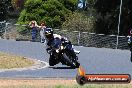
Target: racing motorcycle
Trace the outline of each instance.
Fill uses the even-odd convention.
[[[70,67],[74,68],[78,68],[80,65],[79,61],[78,63],[78,58],[76,54],[80,54],[79,53],[75,53],[73,49],[72,44],[66,43],[67,42],[62,42],[61,39],[57,38],[55,38],[52,43],[51,46],[52,48],[51,49],[49,62],[50,66],[54,66],[54,65],[59,63],[60,62],[64,65],[70,66]]]

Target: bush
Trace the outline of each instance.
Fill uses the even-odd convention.
[[[31,20],[35,20],[39,23],[41,23],[43,20],[47,25],[48,26],[54,28],[59,28],[65,20],[66,17],[72,12],[70,8],[68,7],[66,7],[66,6],[62,1],[58,0],[42,0],[44,1],[40,0],[26,0],[25,4],[24,5],[25,9],[21,12],[18,20],[18,23],[23,24],[28,24]],[[72,7],[76,6],[75,1],[78,1],[76,0],[72,0],[68,1],[70,3],[71,2],[70,6]],[[65,2],[67,2],[66,0]]]
[[[74,14],[71,14],[66,20],[63,24],[62,27],[63,30],[78,31],[82,31],[93,32],[94,31],[94,27],[95,19],[94,17],[85,16],[87,15],[78,12],[74,12]]]

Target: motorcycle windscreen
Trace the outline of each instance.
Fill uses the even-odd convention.
[[[52,43],[53,44],[51,44],[53,48],[58,49],[60,48],[61,44],[61,40],[59,38],[55,38]]]

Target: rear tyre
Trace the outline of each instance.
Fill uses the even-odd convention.
[[[49,64],[50,66],[54,66],[55,64],[55,62],[51,59],[49,59]]]
[[[74,68],[79,68],[80,64],[79,62],[75,60],[74,62],[73,59],[73,58],[77,58],[72,56],[72,55],[69,54],[71,53],[65,52],[62,54],[64,61],[63,62],[67,63],[65,64]]]

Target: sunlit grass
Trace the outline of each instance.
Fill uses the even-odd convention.
[[[30,85],[19,85],[15,86],[17,85],[14,85],[10,86],[12,85],[8,86],[0,86],[0,88],[132,88],[132,86],[130,83],[129,85],[127,84],[124,85],[120,84],[121,85],[117,84],[94,84],[92,85],[90,84],[82,86],[78,85],[71,85],[67,86],[61,85],[52,86],[52,84],[51,82],[51,86],[41,85],[38,86],[37,84],[37,86],[33,85],[28,84]]]
[[[89,84],[81,85],[77,84],[75,80],[65,79],[67,80],[63,79],[53,79],[55,78],[51,79],[50,78],[48,79],[28,79],[30,80],[26,79],[22,80],[24,79],[15,79],[17,80],[13,79],[0,79],[0,88],[132,88],[132,83],[126,84],[115,84],[117,83],[113,84]]]
[[[11,55],[12,54],[1,53],[0,51],[0,69],[6,69],[17,68],[21,68],[30,66],[34,64],[34,61],[21,56]]]
[[[86,85],[81,86],[79,85],[69,86],[59,85],[54,88],[132,88],[132,85],[130,84],[88,84]]]

